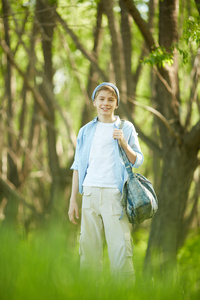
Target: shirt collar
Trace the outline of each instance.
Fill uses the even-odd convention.
[[[119,116],[115,116],[116,118],[116,119],[115,123],[114,123],[117,128],[119,128],[120,124],[121,121]]]
[[[120,116],[114,116],[116,117],[116,121],[114,122],[114,126],[118,128],[119,128],[120,122],[121,121],[119,117]],[[96,123],[98,121],[98,117],[96,117],[93,119],[93,123]]]
[[[96,123],[98,119],[97,118],[96,116],[93,120],[93,123]]]

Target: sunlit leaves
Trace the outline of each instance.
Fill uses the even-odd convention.
[[[196,44],[200,44],[200,17],[196,18],[195,18],[191,16],[187,22],[186,25],[185,29],[183,31],[183,35],[182,39],[188,44],[191,42],[195,42]]]
[[[150,52],[149,56],[143,57],[145,58],[141,61],[145,64],[147,64],[151,66],[152,67],[155,65],[159,67],[165,67],[166,63],[167,64],[171,66],[173,63],[173,53],[171,52],[167,52],[165,48],[163,47],[156,47],[156,49],[151,52]]]

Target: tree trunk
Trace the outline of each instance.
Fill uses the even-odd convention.
[[[156,95],[155,100],[157,104],[157,109],[169,120],[173,120],[172,127],[177,136],[177,139],[167,132],[166,127],[159,122],[159,128],[163,151],[163,168],[160,189],[158,196],[159,202],[159,210],[152,223],[148,247],[146,255],[145,270],[150,266],[159,267],[161,272],[171,271],[172,267],[176,265],[176,256],[180,243],[181,235],[181,230],[183,226],[189,191],[194,172],[198,164],[197,158],[198,146],[190,147],[183,140],[183,129],[180,123],[179,107],[180,103],[179,94],[178,67],[178,61],[176,53],[174,53],[174,64],[166,69],[161,69],[160,72],[167,83],[171,90],[167,90],[163,83],[157,77],[156,90]],[[161,46],[164,46],[166,50],[169,50],[173,42],[177,42],[177,32],[178,0],[165,0],[160,2],[160,24],[159,41]]]
[[[169,270],[171,272],[172,268],[176,265],[176,257],[178,249],[182,243],[183,231],[186,227],[185,216],[190,186],[193,179],[194,172],[198,165],[198,152],[200,148],[200,121],[190,129],[189,133],[181,123],[180,106],[181,104],[179,92],[178,65],[178,58],[175,50],[172,57],[174,61],[173,65],[158,69],[155,86],[155,102],[157,110],[168,120],[168,126],[158,118],[159,135],[161,143],[163,164],[160,187],[158,195],[159,205],[159,210],[153,219],[145,262],[144,270],[156,271],[160,271],[164,273]],[[159,7],[159,45],[164,47],[167,51],[171,52],[171,46],[178,41],[178,24],[177,26],[179,1],[177,0],[160,0]],[[132,0],[123,0],[127,9],[134,19],[144,37],[150,51],[155,43],[146,23],[141,17]]]
[[[122,45],[124,61],[125,74],[126,84],[126,90],[127,92],[126,99],[128,99],[128,97],[132,97],[135,93],[135,88],[136,84],[133,80],[132,71],[132,45],[131,26],[130,17],[122,0],[119,1],[119,2],[121,10],[121,29]],[[129,100],[127,103],[128,108],[132,115],[133,115],[134,111],[134,105]]]
[[[160,191],[158,195],[159,203],[159,210],[153,219],[151,229],[144,269],[146,270],[153,267],[154,270],[164,272],[170,269],[176,265],[176,256],[180,244],[181,232],[184,221],[184,216],[187,204],[188,195],[194,172],[198,164],[197,157],[197,152],[184,146],[180,147],[176,145],[172,145],[168,149],[168,151],[163,159],[164,163],[161,183],[160,187]]]
[[[102,1],[100,1],[97,6],[96,26],[94,32],[94,39],[93,52],[95,56],[97,61],[98,61],[98,57],[101,49],[102,31],[102,22],[103,8]],[[89,79],[87,88],[87,92],[90,100],[93,91],[97,85],[98,83],[99,75],[95,67],[91,64],[89,72]],[[92,105],[92,101],[88,102],[89,101],[85,101],[84,109],[83,110],[82,117],[81,126],[85,125],[87,122],[91,121],[91,117],[93,112]]]
[[[158,190],[160,186],[161,170],[161,161],[155,151],[154,150],[152,154],[153,156],[153,162],[154,186],[155,190]],[[158,4],[158,0],[150,0],[149,3],[149,10],[148,23],[151,34],[155,34],[155,28],[156,30],[155,23],[155,16],[156,8]],[[151,89],[152,103],[154,107],[155,105],[156,87],[155,85],[156,81],[156,77],[155,73],[152,69],[151,72],[151,83],[150,81]],[[156,117],[154,116],[153,126],[152,131],[152,138],[158,145],[159,143],[158,125]]]
[[[196,5],[199,13],[200,15],[200,0],[195,0]]]
[[[114,14],[113,8],[114,4],[113,0],[108,1],[104,0],[102,0],[103,6],[108,19],[109,28],[112,41],[111,47],[112,59],[113,66],[115,77],[116,84],[121,94],[121,95],[123,99],[123,95],[126,95],[126,84],[124,72],[124,68],[125,68],[124,64],[124,60],[122,48],[122,41],[121,37]]]
[[[44,79],[47,83],[53,94],[53,76],[52,53],[52,46],[53,34],[55,25],[53,8],[50,10],[44,0],[37,0],[36,9],[36,15],[39,21],[41,29],[42,39],[42,45],[44,60],[44,76],[43,81]],[[48,205],[48,210],[51,210],[54,200],[58,200],[57,198],[59,193],[60,187],[60,170],[59,161],[56,149],[56,139],[55,124],[54,126],[55,120],[55,111],[54,106],[52,102],[49,98],[47,92],[42,84],[40,87],[40,93],[45,101],[49,109],[51,116],[49,121],[47,125],[47,130],[48,150],[50,171],[52,176],[51,195],[50,201]]]
[[[7,124],[8,128],[12,128],[13,118],[13,103],[11,87],[12,83],[12,71],[11,64],[8,54],[6,58],[7,61],[5,73],[5,99],[7,102]],[[16,164],[11,154],[14,149],[15,145],[11,129],[7,131],[8,145],[8,149],[12,151],[8,151],[8,171],[7,176],[10,181],[18,188],[20,184],[19,180],[19,176]],[[13,199],[8,195],[8,201],[4,211],[6,218],[6,222],[15,222],[17,218],[18,208],[18,203],[15,198]],[[8,47],[10,48],[9,24],[8,20],[9,10],[9,5],[6,0],[3,0],[2,3],[3,19],[4,23],[5,41]]]

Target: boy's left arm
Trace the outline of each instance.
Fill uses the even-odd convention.
[[[113,136],[113,138],[118,140],[119,145],[123,148],[128,158],[131,163],[132,164],[134,165],[136,161],[137,155],[137,154],[131,147],[127,142],[124,137],[123,131],[120,129],[114,129]]]

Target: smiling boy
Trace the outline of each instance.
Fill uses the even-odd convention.
[[[108,82],[104,82],[96,87],[92,95],[93,103],[97,111],[97,117],[80,129],[77,140],[77,144],[74,162],[71,168],[74,170],[72,181],[72,189],[68,214],[71,222],[77,225],[77,219],[79,219],[79,210],[76,199],[79,191],[82,195],[81,237],[80,240],[80,259],[81,269],[93,270],[97,272],[102,270],[103,246],[103,236],[105,236],[108,247],[108,252],[110,261],[111,273],[121,279],[127,277],[134,278],[134,272],[132,258],[132,244],[129,223],[126,214],[120,219],[122,212],[121,199],[123,186],[128,176],[119,152],[119,148],[118,143],[124,149],[132,167],[137,168],[143,163],[143,155],[140,149],[136,131],[132,123],[125,121],[123,127],[123,131],[119,128],[120,122],[120,118],[114,114],[119,104],[120,100],[119,92],[116,86]]]

